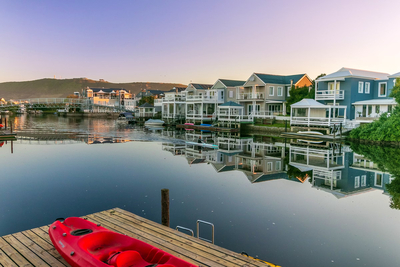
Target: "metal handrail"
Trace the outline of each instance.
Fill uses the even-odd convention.
[[[214,224],[212,224],[212,223],[201,220],[197,220],[196,225],[197,223],[197,238],[199,238],[200,239],[211,243],[214,244]],[[211,226],[212,228],[212,240],[210,240],[203,238],[200,237],[199,228],[200,223],[206,224]]]
[[[176,230],[179,231],[179,229],[187,231],[191,233],[191,237],[192,235],[194,238],[194,234],[193,230],[190,229],[185,227],[180,226],[176,226]]]

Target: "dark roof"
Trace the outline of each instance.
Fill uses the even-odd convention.
[[[154,106],[146,102],[147,103],[145,103],[140,106],[139,107],[139,108],[143,108],[154,107]]]
[[[230,80],[222,79],[220,79],[218,80],[226,86],[229,87],[242,86],[244,85],[246,81]]]
[[[201,84],[191,83],[191,84],[194,88],[199,89],[205,90],[209,89],[214,85],[206,84]]]
[[[153,89],[155,90],[150,90],[146,89],[146,91],[142,91],[137,94],[139,96],[149,96],[160,95],[165,93],[164,91]]]
[[[221,106],[219,107],[224,106],[236,106],[243,107],[243,106],[235,102],[231,101],[230,101],[228,102],[227,102],[218,106]]]
[[[101,90],[104,92],[112,93],[110,92],[115,91],[123,90],[127,91],[126,89],[122,88],[88,88],[90,89],[94,92],[97,92]]]
[[[181,92],[185,90],[187,88],[185,87],[174,87],[174,88],[168,91],[169,92],[177,92],[175,91]]]
[[[261,79],[264,83],[283,84],[290,84],[291,82],[291,80],[293,80],[293,84],[297,83],[305,74],[289,75],[285,76],[281,75],[276,75],[266,74],[254,73],[255,75]]]

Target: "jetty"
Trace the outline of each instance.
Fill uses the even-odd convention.
[[[230,133],[240,132],[240,128],[233,128],[214,126],[195,125],[182,124],[178,124],[180,125],[176,125],[176,128],[181,128],[197,130],[205,130],[217,132],[232,132]]]
[[[252,259],[210,243],[162,225],[139,216],[119,208],[112,209],[88,215],[83,217],[90,221],[116,232],[124,234],[143,241],[194,264],[204,267],[206,266],[219,267],[225,266],[236,267],[274,266]],[[51,266],[55,267],[70,266],[59,254],[52,244],[48,233],[49,225],[44,226],[0,237],[0,266]]]

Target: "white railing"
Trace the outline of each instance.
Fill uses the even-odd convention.
[[[184,95],[175,95],[173,96],[167,96],[163,98],[162,97],[162,101],[163,103],[180,102],[185,102],[186,100],[186,96]]]
[[[186,96],[186,101],[193,101],[208,102],[219,103],[223,103],[224,101],[224,99],[219,99],[218,96],[214,96],[200,95],[188,95],[190,96]]]
[[[282,114],[278,112],[264,111],[259,111],[257,112],[253,112],[250,114],[254,117],[259,118],[269,118],[275,115],[279,115]]]
[[[163,103],[163,99],[154,99],[154,105],[158,104],[162,104]]]
[[[138,116],[141,117],[153,117],[155,114],[152,112],[138,112]]]
[[[317,90],[315,93],[315,100],[331,100],[335,99],[342,100],[344,99],[344,90]]]
[[[290,122],[291,125],[298,125],[317,126],[329,126],[342,123],[343,127],[345,125],[346,119],[344,118],[331,118],[313,117],[291,117]]]
[[[314,169],[313,172],[313,176],[315,179],[330,180],[341,180],[341,171],[327,170],[322,170]]]
[[[243,100],[250,99],[248,100],[255,99],[264,99],[264,93],[261,93],[258,92],[254,93],[244,93],[238,94],[237,99],[239,100]]]
[[[253,121],[253,116],[251,115],[232,114],[230,114],[227,112],[220,112],[215,115],[217,116],[219,121],[235,121],[239,122],[244,121]]]

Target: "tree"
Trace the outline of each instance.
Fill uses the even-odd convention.
[[[395,85],[392,89],[390,96],[391,98],[392,96],[399,105],[400,103],[400,78],[398,79],[396,79],[396,81]]]
[[[145,103],[150,103],[148,104],[154,105],[154,96],[145,96],[141,98],[138,103],[138,106],[140,106]]]
[[[326,76],[326,74],[320,74],[316,79],[312,81],[312,86],[310,87],[306,86],[297,88],[293,85],[290,90],[290,95],[287,100],[287,112],[290,112],[290,107],[291,105],[300,101],[305,98],[314,99],[315,99],[315,80],[321,77]]]

